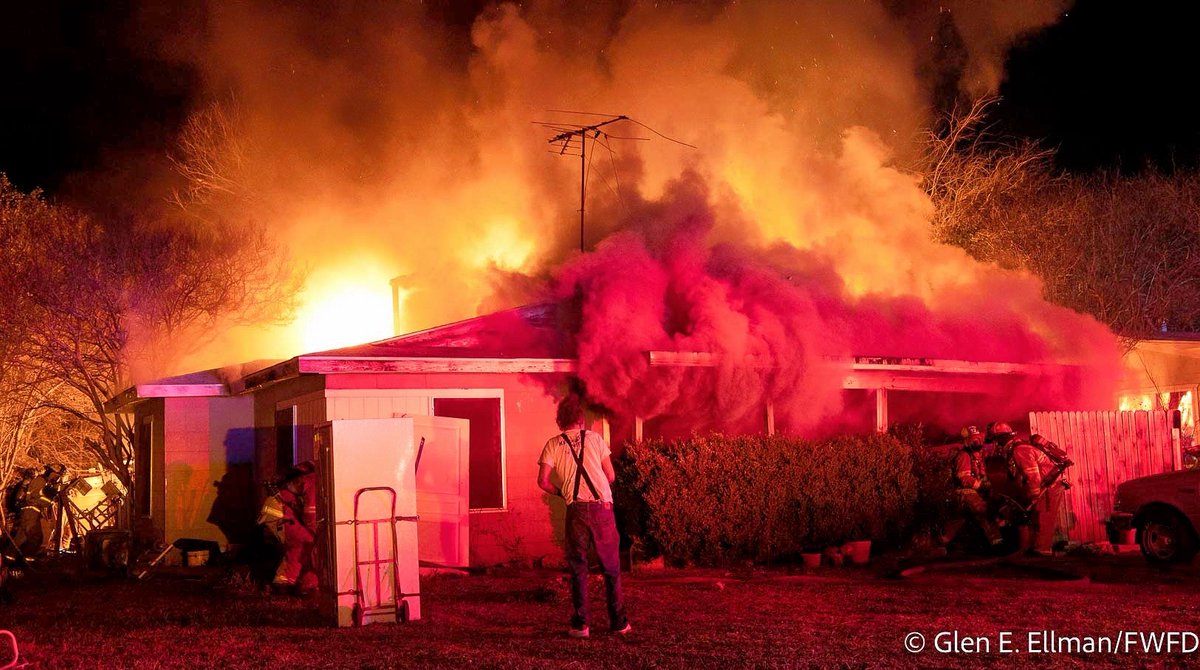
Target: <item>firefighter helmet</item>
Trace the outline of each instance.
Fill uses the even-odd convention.
[[[311,460],[306,460],[297,464],[295,467],[298,472],[302,474],[310,474],[316,471],[315,463]]]
[[[316,469],[315,464],[310,460],[306,460],[295,465],[287,469],[275,484],[278,486],[283,486],[304,476],[314,473]]]
[[[988,425],[986,441],[993,443],[998,443],[1002,445],[1012,438],[1015,433],[1010,425],[1005,422],[994,422]]]
[[[984,436],[975,425],[971,425],[963,428],[960,433],[964,445],[982,445],[984,440]]]

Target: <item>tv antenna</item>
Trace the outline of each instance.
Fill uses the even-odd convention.
[[[692,148],[696,146],[667,137],[648,126],[625,115],[617,115],[561,110],[547,110],[552,113],[607,117],[603,121],[587,125],[535,121],[534,123],[558,133],[547,141],[558,149],[552,153],[580,157],[580,205],[579,209],[580,223],[580,250],[585,252],[585,211],[587,180],[589,170],[588,155],[588,142],[593,142],[593,154],[595,149],[594,145],[598,142],[612,153],[611,146],[607,143],[610,139],[648,141],[652,138],[614,135],[604,128],[619,122],[629,122],[640,126],[665,139]]]

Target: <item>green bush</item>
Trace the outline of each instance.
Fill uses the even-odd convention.
[[[948,445],[936,448],[929,446],[925,438],[926,427],[920,424],[899,424],[891,427],[891,434],[908,447],[912,454],[914,474],[917,486],[913,517],[910,534],[923,536],[927,539],[941,534],[948,520],[959,513],[954,481],[952,477],[952,462],[957,449]]]
[[[913,450],[914,473],[917,483],[917,493],[912,528],[912,532],[930,536],[937,536],[941,534],[949,518],[958,514],[957,499],[955,493],[956,488],[952,476],[952,465],[953,453],[926,448]]]
[[[714,564],[747,559],[763,561],[792,558],[802,551],[858,539],[896,541],[911,525],[917,492],[911,448],[886,434],[813,441],[777,436],[733,436],[707,435],[676,442],[650,441],[628,446],[618,464],[619,476],[617,501],[625,532],[638,538],[645,548],[656,548],[671,559],[703,564]]]

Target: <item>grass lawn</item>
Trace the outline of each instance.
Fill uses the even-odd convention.
[[[143,581],[84,581],[38,574],[18,583],[18,602],[0,609],[0,627],[16,634],[23,659],[38,668],[86,668],[511,667],[582,668],[611,667],[988,667],[993,666],[1135,667],[1197,663],[1200,654],[998,654],[998,632],[1012,630],[1015,647],[1024,647],[1027,631],[1054,630],[1060,635],[1115,635],[1120,631],[1200,630],[1200,579],[1194,566],[1164,572],[1147,569],[1139,555],[1060,560],[1056,563],[1087,575],[1088,581],[1052,581],[1022,568],[983,568],[966,572],[934,571],[906,580],[883,579],[872,569],[825,569],[809,575],[781,570],[730,572],[711,570],[640,571],[624,580],[633,633],[623,638],[607,634],[600,582],[593,583],[595,620],[591,640],[571,640],[565,634],[570,597],[564,575],[552,571],[515,572],[465,577],[443,576],[422,580],[422,621],[339,630],[324,626],[315,612],[294,599],[265,596],[226,579],[202,581],[156,577]],[[993,646],[990,654],[940,653],[931,650],[935,633],[956,630],[962,635],[988,637]],[[913,630],[926,635],[930,646],[920,655],[905,651],[904,638]],[[8,659],[0,649],[0,667]]]

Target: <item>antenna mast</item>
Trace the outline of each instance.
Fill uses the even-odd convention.
[[[587,153],[586,148],[589,139],[594,141],[602,135],[607,135],[600,129],[605,126],[629,119],[624,115],[618,115],[608,120],[595,124],[566,129],[548,140],[551,145],[562,143],[558,154],[563,155],[568,154],[568,149],[574,149],[573,142],[578,139],[581,162],[580,191],[580,250],[585,252],[585,242],[584,237],[587,168],[586,157]]]
[[[560,110],[548,110],[553,113],[609,117],[604,121],[589,125],[580,125],[549,122],[533,122],[558,133],[548,140],[551,145],[559,145],[557,153],[561,155],[576,155],[572,152],[577,148],[579,151],[581,171],[580,182],[580,251],[585,251],[584,227],[585,221],[586,188],[588,171],[587,156],[587,145],[588,141],[598,142],[614,156],[613,150],[605,140],[613,139],[649,141],[650,137],[617,136],[609,133],[602,128],[618,122],[627,121],[651,132],[663,139],[694,149],[695,146],[666,136],[643,123],[624,115],[599,114],[590,112],[580,112]],[[614,162],[613,168],[615,176],[616,167]],[[579,144],[575,146],[577,140]]]

